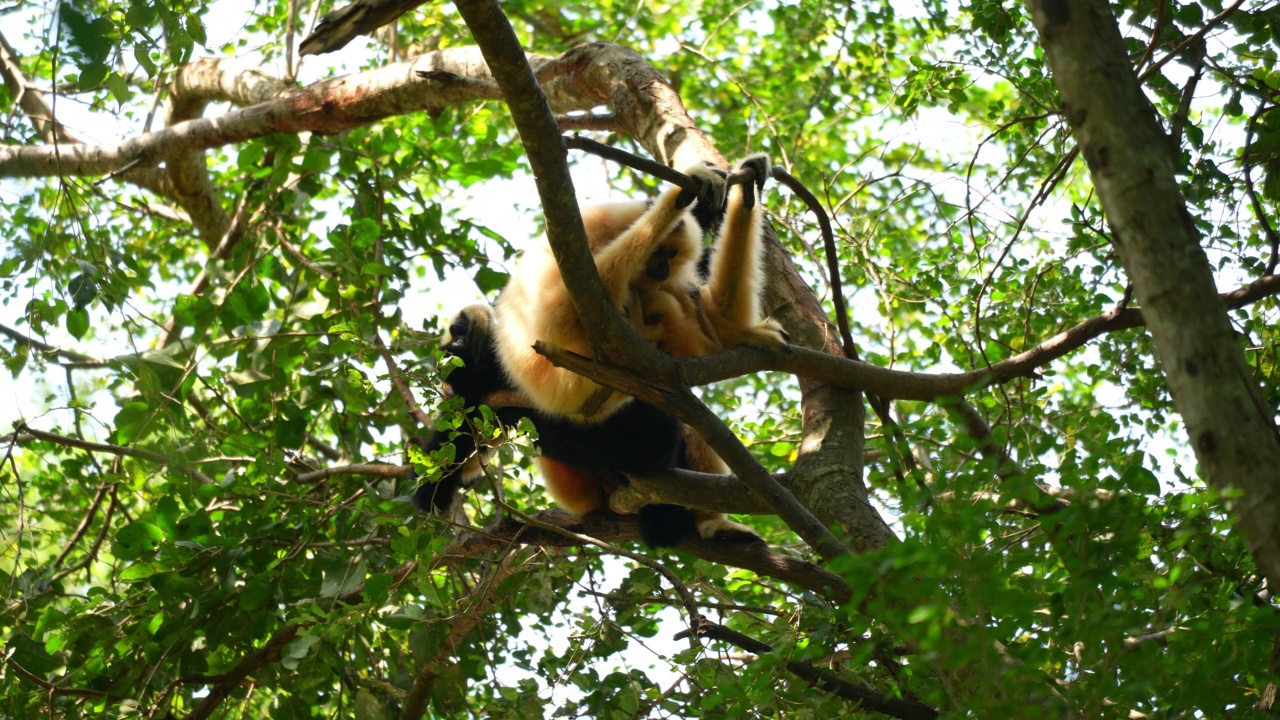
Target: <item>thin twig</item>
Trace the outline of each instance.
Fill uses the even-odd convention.
[[[1255,188],[1251,173],[1253,163],[1251,155],[1258,120],[1269,107],[1266,102],[1260,102],[1247,124],[1245,145],[1241,156],[1246,190],[1256,217],[1270,244],[1271,254],[1263,276],[1274,275],[1277,265],[1280,260],[1280,235],[1271,224]]]
[[[1235,4],[1231,5],[1209,20],[1201,29],[1178,44],[1170,52],[1141,72],[1136,79],[1142,83],[1166,64],[1180,55],[1185,49],[1198,42],[1202,42],[1205,35],[1224,21],[1244,4],[1244,0],[1238,0]]]
[[[90,442],[35,429],[20,422],[14,432],[5,436],[0,436],[0,441],[17,439],[18,443],[32,439],[41,440],[63,446],[95,452],[100,452],[144,460],[164,466],[175,465],[191,475],[203,483],[214,484],[213,480],[206,475],[183,465],[177,465],[164,455],[141,449],[117,445]]]

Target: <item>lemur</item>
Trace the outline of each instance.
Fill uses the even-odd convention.
[[[592,412],[582,409],[602,389],[594,382],[552,364],[531,347],[538,340],[588,356],[591,351],[583,326],[573,307],[548,245],[528,250],[497,301],[493,317],[483,306],[466,308],[453,323],[443,348],[463,359],[464,367],[454,370],[448,385],[472,408],[493,391],[515,389],[528,398],[535,409],[502,408],[497,417],[505,424],[529,416],[538,430],[542,456],[538,462],[550,493],[561,506],[579,515],[608,508],[608,496],[631,476],[677,467],[722,474],[729,470],[698,434],[651,406],[614,391]],[[726,172],[703,164],[684,171],[702,187],[697,193],[673,187],[652,203],[626,202],[589,206],[582,211],[589,244],[609,301],[660,349],[682,357],[705,355],[736,344],[784,345],[788,337],[774,320],[760,318],[762,211],[757,199],[769,175],[768,157],[758,153],[739,162],[737,168],[754,170],[755,179],[732,190],[703,273],[699,268],[703,231],[715,222],[726,195]],[[645,507],[639,514],[644,539],[652,546],[675,545],[692,526],[702,538],[759,539],[754,532],[720,514],[662,505]],[[466,459],[435,485],[422,486],[415,497],[420,507],[447,507],[458,488],[480,472],[487,453],[469,436],[455,438],[456,456]],[[424,443],[431,450],[445,441],[436,433]]]

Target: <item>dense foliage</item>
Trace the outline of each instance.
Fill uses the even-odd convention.
[[[0,356],[8,372],[0,495],[1,717],[147,716],[504,717],[857,717],[874,714],[801,678],[788,663],[809,663],[849,682],[959,715],[1090,717],[1246,717],[1275,692],[1278,609],[1222,498],[1201,478],[1143,328],[1112,331],[1027,376],[967,394],[993,435],[962,422],[954,401],[894,403],[898,433],[869,415],[864,482],[901,542],[825,564],[851,587],[847,603],[680,552],[648,552],[691,590],[712,620],[773,647],[748,658],[729,642],[671,640],[688,622],[668,579],[651,565],[598,546],[502,545],[455,557],[458,530],[407,505],[414,484],[399,471],[404,436],[423,431],[390,381],[398,372],[440,424],[463,422],[440,390],[437,316],[499,291],[518,247],[539,240],[536,200],[506,106],[494,101],[405,114],[336,134],[276,134],[210,149],[204,159],[216,211],[192,217],[145,168],[31,179],[0,171]],[[838,260],[862,359],[922,374],[980,369],[1032,348],[1068,328],[1134,302],[1024,6],[992,0],[951,3],[514,2],[502,5],[527,49],[551,56],[596,40],[632,47],[671,81],[697,123],[727,157],[763,149],[822,198],[836,223]],[[473,40],[450,4],[419,7],[375,39],[299,63],[293,49],[328,4],[82,0],[21,4],[3,12],[6,147],[82,141],[110,146],[158,128],[175,70],[202,57],[241,57],[263,74],[302,83]],[[1169,132],[1181,187],[1223,293],[1275,272],[1280,210],[1280,6],[1267,2],[1125,2],[1114,6],[1142,85]],[[787,471],[802,446],[800,393],[793,377],[767,373],[719,384],[703,393],[770,471]],[[529,438],[508,434],[490,485],[467,498],[473,526],[550,505],[529,464]],[[817,295],[831,300],[820,238],[807,207],[776,187],[766,199],[775,230]],[[1277,302],[1267,295],[1230,313],[1254,374],[1273,408],[1279,399]],[[656,182],[577,154],[580,177],[607,180],[617,195],[652,192]],[[746,518],[776,549],[816,562],[817,557],[772,515]],[[494,204],[527,208],[516,222],[494,219]],[[396,471],[324,472],[378,462]]]

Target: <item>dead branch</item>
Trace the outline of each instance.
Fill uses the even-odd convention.
[[[299,54],[303,56],[333,52],[346,46],[351,40],[360,35],[366,35],[392,22],[405,13],[423,4],[426,0],[358,0],[348,5],[331,11],[323,16],[313,31],[299,46]]]

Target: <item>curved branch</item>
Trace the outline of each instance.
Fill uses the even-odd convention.
[[[1241,158],[1242,169],[1246,192],[1249,198],[1255,215],[1264,235],[1270,244],[1270,254],[1263,276],[1273,275],[1280,260],[1280,235],[1271,224],[1254,185],[1251,170],[1255,162],[1252,151],[1258,121],[1269,106],[1265,101],[1260,101],[1257,108],[1250,118],[1246,126],[1245,143]]]
[[[784,664],[788,670],[811,685],[858,704],[868,710],[903,720],[932,720],[940,715],[939,710],[918,701],[891,697],[868,686],[847,681],[828,671],[816,667],[810,663],[788,659]],[[710,621],[703,623],[702,636],[727,642],[756,655],[763,655],[773,652],[773,646]]]
[[[230,60],[204,59],[189,64],[177,70],[170,87],[170,107],[166,124],[170,126],[198,118],[211,101],[225,101],[241,107],[265,102],[278,97],[291,87],[288,83],[257,70],[244,68]],[[204,151],[197,149],[170,157],[165,164],[165,171],[172,185],[174,198],[189,215],[194,226],[210,248],[228,233],[231,221],[224,208],[218,191],[211,182]]]
[[[186,716],[186,720],[200,720],[211,716],[225,699],[251,674],[271,663],[277,662],[283,649],[296,638],[301,626],[297,624],[289,624],[279,630],[259,649],[246,656],[229,671],[211,680],[208,694],[192,712]]]
[[[54,361],[67,366],[84,367],[104,367],[112,365],[112,361],[95,358],[72,351],[62,349],[38,340],[10,327],[0,324],[0,334],[12,339],[21,346],[25,346],[56,357],[66,362]]]
[[[32,123],[39,137],[55,149],[82,142],[55,118],[52,108],[46,101],[42,92],[26,78],[22,71],[19,57],[5,37],[0,33],[0,74],[10,95]],[[172,198],[172,188],[165,177],[154,168],[131,168],[121,172],[119,179],[150,191],[164,198]]]
[[[764,543],[747,543],[696,538],[683,540],[675,549],[709,561],[749,570],[761,576],[773,577],[812,591],[837,603],[847,602],[851,596],[847,583],[840,577],[814,564],[772,551]],[[561,533],[530,525],[513,518],[505,518],[483,529],[461,533],[433,560],[433,566],[446,565],[487,552],[504,549],[512,543],[553,547],[566,547],[579,545],[577,541]],[[531,516],[542,525],[552,525],[601,540],[616,542],[640,540],[639,522],[635,517],[596,512],[580,519],[559,508],[551,508]]]
[[[1117,308],[1084,321],[1024,352],[983,369],[959,373],[921,373],[893,370],[796,347],[783,352],[747,347],[733,348],[710,356],[682,360],[678,373],[653,377],[656,382],[702,385],[765,370],[782,371],[840,386],[872,392],[894,399],[933,401],[943,397],[960,397],[979,388],[1023,377],[1035,377],[1039,368],[1083,346],[1096,337],[1121,330],[1145,326],[1142,308]],[[1280,293],[1280,276],[1266,276],[1218,296],[1228,309],[1238,309]]]

